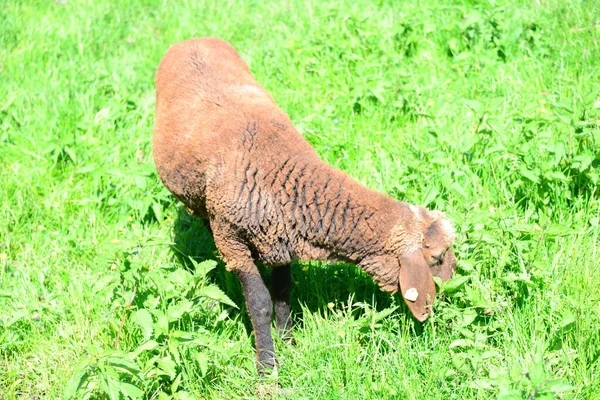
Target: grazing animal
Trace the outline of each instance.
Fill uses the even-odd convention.
[[[258,372],[275,367],[276,361],[270,327],[274,305],[276,327],[285,337],[291,328],[290,309],[291,262],[296,259],[352,262],[372,276],[382,289],[390,293],[401,292],[409,309],[416,319],[423,321],[428,317],[435,294],[434,274],[447,281],[455,270],[455,258],[450,246],[454,239],[454,231],[443,213],[404,203],[364,187],[346,174],[326,164],[295,128],[286,113],[278,107],[271,95],[257,82],[240,56],[229,43],[215,38],[199,38],[185,41],[170,47],[159,65],[156,75],[156,118],[153,138],[155,163],[162,182],[194,214],[208,220],[217,247],[229,270],[240,279],[254,330]],[[254,261],[273,267],[271,287],[269,292]]]

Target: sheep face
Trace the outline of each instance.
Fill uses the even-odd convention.
[[[429,211],[423,208],[410,208],[415,217],[412,222],[409,230],[406,226],[398,229],[409,245],[400,249],[398,258],[400,266],[398,285],[401,293],[410,311],[418,320],[423,321],[429,316],[430,310],[436,292],[433,276],[437,276],[444,281],[450,279],[455,270],[456,262],[451,246],[455,237],[454,230],[444,214],[438,211]]]

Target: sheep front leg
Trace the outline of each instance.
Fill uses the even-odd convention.
[[[273,307],[270,295],[263,280],[255,266],[253,267],[257,270],[251,272],[243,271],[235,271],[242,285],[248,311],[250,315],[254,331],[257,356],[257,371],[262,375],[268,370],[274,368],[276,362],[273,342],[270,329],[271,320]]]
[[[247,307],[251,320],[255,337],[255,341],[257,361],[257,369],[260,375],[265,373],[267,369],[274,369],[276,362],[274,348],[270,327],[273,308],[270,294],[252,258],[249,248],[236,234],[235,230],[230,228],[227,222],[217,219],[210,221],[214,239],[223,259],[227,265],[227,269],[235,273],[239,279],[242,285]]]
[[[279,335],[285,340],[289,340],[292,338],[290,333],[292,326],[290,303],[291,279],[291,266],[287,264],[285,265],[273,268],[271,279],[271,296],[274,303],[276,324]]]

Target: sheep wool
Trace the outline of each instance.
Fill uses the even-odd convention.
[[[274,307],[276,327],[287,338],[291,329],[290,308],[291,262],[295,260],[343,261],[353,263],[373,277],[382,289],[391,293],[400,291],[412,315],[421,322],[429,316],[435,293],[434,275],[446,280],[452,276],[456,263],[451,246],[455,235],[451,225],[443,213],[399,201],[365,187],[344,173],[326,164],[296,129],[284,111],[279,108],[271,96],[255,79],[244,61],[229,43],[215,38],[199,38],[185,41],[170,47],[160,63],[156,75],[156,115],[153,142],[154,159],[161,181],[192,213],[207,220],[222,258],[228,269],[236,274],[241,281],[256,340],[257,364],[260,373],[275,367],[276,363],[270,325]],[[265,285],[256,266],[256,261],[273,268],[270,291]]]

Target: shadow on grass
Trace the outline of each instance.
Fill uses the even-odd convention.
[[[361,270],[351,264],[328,264],[314,262],[310,263],[292,263],[292,274],[293,283],[291,295],[292,311],[295,326],[302,320],[302,308],[316,314],[327,308],[329,303],[345,306],[351,297],[353,303],[360,302],[368,304],[380,311],[393,305],[401,305],[396,312],[408,314],[408,310],[398,295],[393,297],[381,291],[375,282]],[[252,331],[250,320],[245,308],[245,301],[240,282],[233,273],[226,271],[224,262],[220,258],[207,222],[201,218],[189,215],[183,206],[179,206],[175,226],[174,251],[179,263],[185,268],[194,269],[189,257],[199,262],[210,259],[218,261],[218,266],[211,273],[209,277],[213,283],[217,285],[240,307],[242,319],[248,332]],[[268,287],[270,280],[271,268],[259,264],[259,270]],[[358,308],[352,313],[357,317],[364,313],[363,309]],[[422,333],[421,324],[415,323],[415,333]]]

